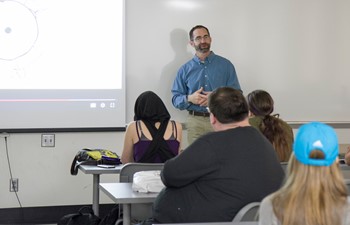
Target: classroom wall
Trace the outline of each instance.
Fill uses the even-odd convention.
[[[46,206],[88,204],[92,202],[92,175],[86,175],[79,171],[77,176],[70,175],[70,166],[75,155],[78,150],[86,147],[97,148],[105,148],[113,150],[120,154],[123,141],[123,133],[111,132],[89,133],[55,133],[56,142],[54,147],[41,147],[41,134],[10,134],[7,145],[8,149],[6,151],[4,138],[0,138],[0,200],[0,208],[20,207],[14,192],[9,192],[9,165],[7,157],[7,151],[8,153],[13,178],[19,178],[19,186],[18,197],[23,207]],[[106,175],[100,178],[104,181],[112,182],[118,179],[115,175]],[[102,200],[105,196],[101,194]]]
[[[5,208],[20,207],[15,192],[9,192],[9,181],[10,177],[9,166],[10,165],[13,177],[19,179],[19,190],[17,194],[20,201],[23,207],[50,206],[71,205],[92,204],[92,175],[83,174],[80,170],[76,176],[70,175],[70,167],[73,159],[77,151],[85,147],[94,148],[105,148],[114,151],[120,155],[122,151],[124,132],[85,132],[81,133],[55,133],[56,142],[54,147],[41,147],[41,134],[34,133],[30,134],[11,134],[7,139],[7,150],[4,138],[0,138],[0,208]],[[120,179],[117,174],[113,174],[101,175],[101,182],[114,182]],[[100,203],[111,203],[113,202],[101,192],[100,197]],[[187,146],[187,142],[185,139],[183,145]],[[186,139],[186,130],[183,135]]]
[[[268,80],[269,74],[284,75],[284,66],[292,66],[284,61],[277,68],[274,61],[273,52],[278,51],[285,57],[285,51],[292,52],[290,59],[300,58],[298,49],[305,49],[305,46],[299,46],[298,42],[291,45],[287,42],[275,42],[275,36],[281,33],[271,33],[274,26],[265,26],[264,22],[278,23],[279,17],[284,18],[288,3],[291,8],[290,21],[300,21],[307,19],[308,11],[313,15],[330,10],[331,15],[338,11],[342,17],[348,18],[343,12],[350,7],[346,1],[319,1],[311,0],[285,1],[271,0],[262,2],[256,0],[126,0],[126,104],[127,123],[132,120],[134,102],[138,95],[144,90],[154,90],[163,98],[173,118],[185,123],[186,113],[172,108],[170,88],[178,67],[192,57],[193,51],[188,45],[187,31],[194,25],[203,24],[209,26],[213,36],[213,50],[217,53],[225,56],[234,62],[244,92],[257,88],[265,88],[271,90],[276,101],[276,112],[281,114],[281,118],[294,118],[289,109],[298,110],[298,117],[309,103],[296,107],[291,107],[295,100],[286,100],[282,97],[288,97],[291,89],[298,90],[298,83],[286,81],[282,87],[277,84],[282,78]],[[86,147],[106,148],[121,154],[123,143],[124,132],[81,132],[73,133],[55,133],[56,144],[53,148],[41,147],[41,133],[16,133],[7,138],[7,149],[4,137],[0,139],[0,208],[20,207],[15,193],[9,191],[9,170],[8,155],[13,177],[19,179],[19,188],[18,197],[23,207],[69,205],[88,204],[92,202],[92,176],[83,174],[80,170],[77,176],[70,175],[70,166],[74,156],[79,149]],[[293,69],[300,68],[287,74],[290,78],[297,74],[302,77],[304,72],[318,74],[327,64],[324,58],[311,62],[312,68],[303,62],[301,68],[298,60],[292,63]],[[340,86],[345,98],[330,99],[329,104],[334,100],[341,117],[333,120],[342,121],[349,118],[346,86],[350,82],[343,82]],[[336,129],[341,144],[349,144],[349,124],[342,128]],[[314,54],[322,55],[322,49],[316,53],[314,47],[326,45],[326,40],[322,39],[321,44],[308,49],[306,60],[311,60]],[[313,93],[319,92],[319,87],[326,91],[327,82],[320,85],[309,85],[307,90]],[[326,67],[326,75],[332,76],[337,72],[346,72],[342,65],[334,69]],[[348,43],[344,44],[340,62],[349,61]],[[101,175],[101,182],[112,182],[117,180],[117,175]],[[329,112],[324,104],[325,109],[314,110],[327,118],[338,115]],[[286,30],[298,31],[298,22],[291,27],[278,26],[282,31]],[[264,45],[254,41],[257,35],[266,35],[261,41]],[[111,202],[102,192],[101,203]],[[313,117],[309,112],[307,117],[301,115],[300,120]],[[250,30],[252,25],[259,31],[255,33]],[[303,13],[301,18],[297,12],[300,8]],[[316,97],[313,102],[322,105]],[[321,26],[328,18],[319,21]],[[302,94],[297,100],[304,99]],[[317,26],[318,20],[312,20]],[[321,27],[318,31],[327,31]],[[184,136],[186,148],[186,130]],[[338,28],[344,23],[337,23]],[[348,33],[340,39],[348,37]],[[276,43],[280,48],[274,48]],[[276,17],[264,17],[270,15]],[[306,27],[302,28],[306,32]]]
[[[13,178],[19,178],[19,188],[18,197],[23,207],[48,206],[71,205],[92,204],[92,175],[88,175],[79,171],[77,176],[70,175],[70,168],[73,158],[78,150],[85,147],[100,147],[110,149],[120,154],[121,152],[124,134],[123,132],[105,132],[91,133],[56,133],[56,144],[54,148],[40,147],[41,134],[11,134],[8,140],[8,152]],[[20,207],[14,192],[9,192],[9,168],[4,139],[0,138],[0,208],[5,208]],[[350,146],[349,137],[349,131],[346,129],[337,129],[340,143],[346,145],[342,147],[341,151],[345,151],[345,146]],[[117,175],[109,175],[101,175],[101,182],[113,182],[118,180]],[[100,197],[100,203],[112,203],[110,199],[101,192]],[[185,140],[184,145],[187,146],[185,130],[184,135]]]

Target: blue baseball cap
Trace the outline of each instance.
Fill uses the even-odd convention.
[[[293,146],[294,153],[297,160],[302,163],[306,165],[319,166],[329,166],[333,164],[337,157],[339,152],[338,138],[333,128],[330,126],[320,122],[310,122],[312,123],[305,124],[300,127],[296,136]],[[320,150],[324,153],[325,157],[324,159],[315,159],[309,158],[310,152],[315,149]]]

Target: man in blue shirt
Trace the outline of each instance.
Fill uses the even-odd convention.
[[[212,131],[212,128],[209,122],[209,114],[207,110],[207,103],[208,95],[214,90],[219,87],[228,86],[236,89],[241,90],[234,66],[228,59],[215,54],[210,49],[212,40],[208,29],[201,25],[197,25],[190,30],[189,34],[191,46],[196,50],[196,54],[191,60],[186,63],[179,69],[171,90],[173,95],[172,102],[175,107],[181,110],[187,110],[189,113],[187,124],[188,144],[190,144],[197,138],[208,131]]]

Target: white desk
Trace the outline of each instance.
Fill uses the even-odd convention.
[[[81,165],[78,167],[83,173],[88,174],[92,174],[93,176],[93,192],[92,207],[95,214],[95,215],[99,216],[99,191],[100,175],[103,174],[119,174],[121,169],[124,165],[117,165],[116,167],[112,168],[104,168],[96,166],[88,165]]]
[[[158,194],[159,193],[144,193],[134,192],[132,189],[132,183],[101,183],[99,186],[102,191],[116,203],[118,204],[122,204],[123,206],[123,225],[130,225],[131,223],[131,213],[130,208],[131,210],[131,204],[144,203],[153,203],[156,198]]]

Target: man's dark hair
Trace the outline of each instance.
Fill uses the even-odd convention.
[[[193,35],[194,30],[199,29],[203,29],[201,28],[206,29],[206,32],[207,30],[209,37],[210,35],[208,28],[202,25],[197,25],[193,27],[189,32],[189,37],[192,42],[194,38]]]
[[[216,117],[218,121],[224,124],[243,121],[244,119],[248,117],[248,105],[246,100],[241,91],[230,87],[220,87],[213,91],[209,96],[208,101],[209,111]]]

